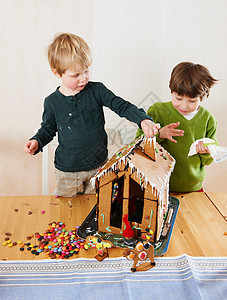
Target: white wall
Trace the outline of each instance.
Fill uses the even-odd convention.
[[[227,7],[227,1],[223,0],[216,1],[206,0],[165,0],[161,1],[149,0],[116,0],[112,1],[100,0],[20,0],[1,0],[0,17],[1,110],[0,115],[1,124],[0,137],[0,195],[26,195],[41,194],[41,155],[31,157],[23,153],[23,146],[26,141],[40,124],[43,104],[43,99],[55,89],[58,83],[49,68],[45,52],[47,46],[57,32],[72,32],[84,38],[92,48],[93,56],[92,79],[101,81],[116,93],[136,104],[142,106],[146,109],[159,98],[165,101],[170,100],[168,85],[171,70],[178,62],[188,60],[206,65],[214,77],[221,79],[219,83],[212,89],[210,97],[204,104],[216,117],[219,125],[218,130],[219,145],[227,146],[227,139],[225,125],[225,117],[226,107],[224,87],[227,87],[226,80],[227,65],[226,56],[227,39],[226,35],[227,23],[226,15]],[[225,180],[227,176],[227,163],[217,165],[213,163],[207,170],[207,179],[205,183],[207,190],[214,190],[227,191]],[[114,127],[129,125],[126,121],[122,124],[120,119],[111,112],[106,111],[107,127]]]
[[[44,98],[55,90],[59,83],[50,71],[46,54],[46,48],[57,32],[74,32],[81,36],[90,44],[92,44],[93,12],[93,1],[87,0],[84,1],[76,0],[1,0],[0,5],[0,60],[1,70],[0,74],[1,92],[1,103],[0,118],[1,122],[0,139],[0,195],[24,195],[41,194],[41,155],[31,157],[23,152],[24,143],[34,134],[34,130],[38,128],[40,124]]]

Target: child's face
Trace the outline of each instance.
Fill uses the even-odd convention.
[[[89,80],[89,69],[85,69],[85,70],[80,67],[80,65],[77,65],[75,70],[66,70],[66,71],[62,76],[58,76],[55,74],[58,77],[62,79],[62,82],[61,89],[67,93],[72,94],[74,94],[78,93],[84,89]]]
[[[186,115],[198,109],[201,101],[200,97],[190,98],[189,97],[180,95],[175,92],[173,92],[172,95],[172,104],[173,106],[180,114],[185,115]]]

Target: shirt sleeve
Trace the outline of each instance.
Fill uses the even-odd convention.
[[[125,117],[128,120],[135,123],[140,127],[140,124],[143,120],[148,119],[152,121],[153,121],[153,119],[145,113],[145,111],[141,108],[136,107],[136,106],[128,101],[127,101],[120,97],[115,95],[113,92],[108,89],[102,84],[100,82],[99,91],[99,97],[101,101],[103,106],[105,106],[109,108],[121,117]]]
[[[34,139],[38,141],[39,145],[39,147],[35,154],[39,153],[43,148],[46,145],[53,139],[56,134],[57,130],[57,125],[55,121],[55,117],[53,111],[46,98],[45,100],[44,103],[44,109],[42,117],[42,121],[40,129],[38,131],[30,140]]]

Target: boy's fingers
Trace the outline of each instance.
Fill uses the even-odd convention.
[[[173,129],[173,135],[176,136],[183,136],[184,135],[184,131],[183,130],[179,130],[175,129],[174,131]]]
[[[158,123],[155,124],[155,125],[157,129],[160,129],[161,127],[162,126]]]
[[[169,140],[175,143],[177,143],[177,141],[171,137],[170,139],[169,137]]]
[[[170,127],[174,128],[178,127],[180,124],[180,122],[176,122],[178,123],[174,123],[170,124],[173,125]]]

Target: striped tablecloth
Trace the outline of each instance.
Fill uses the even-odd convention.
[[[201,299],[222,300],[227,299],[227,257],[217,257],[213,258],[197,257],[191,257],[186,255],[182,255],[177,257],[155,257],[156,266],[148,271],[131,273],[130,269],[133,263],[124,258],[106,259],[100,263],[94,259],[50,260],[24,261],[0,261],[0,299],[46,299],[50,300],[91,299],[107,300],[116,299],[140,299],[138,300],[149,299]]]

